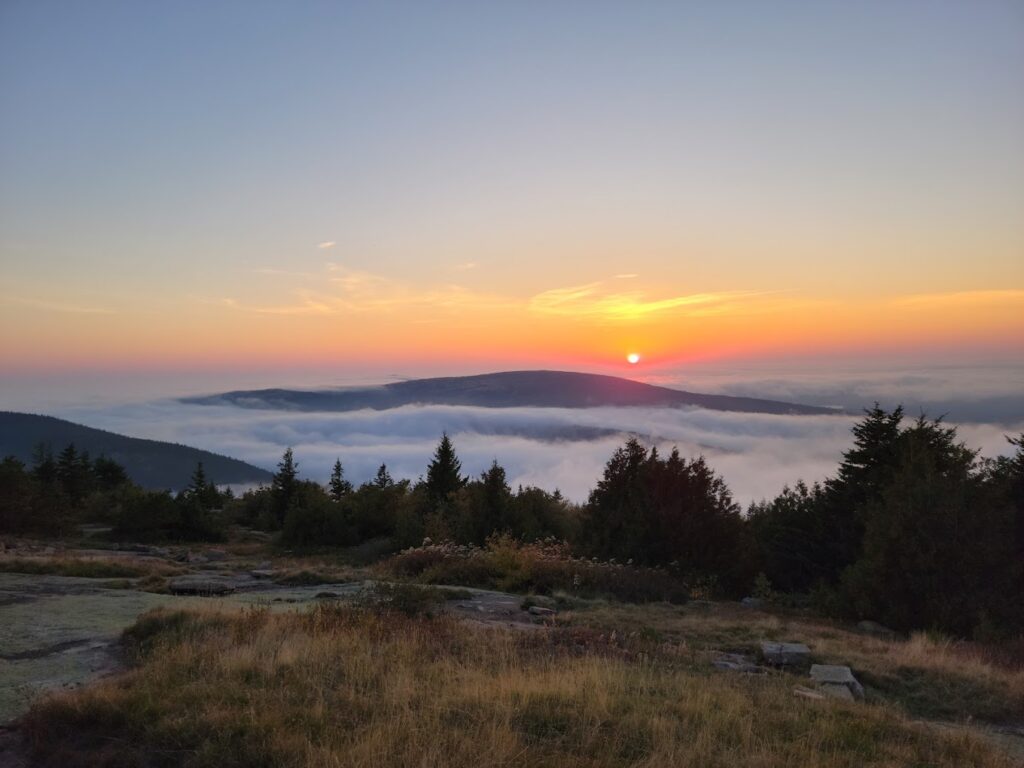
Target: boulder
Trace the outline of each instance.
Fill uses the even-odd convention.
[[[211,549],[204,552],[208,562],[218,562],[226,560],[228,556],[227,552],[217,549]]]
[[[803,643],[785,643],[762,641],[760,646],[762,658],[767,664],[778,667],[806,667],[810,662],[810,648]]]
[[[764,607],[764,602],[762,599],[750,596],[745,597],[740,601],[742,605],[752,608],[760,608]]]
[[[810,676],[819,685],[819,689],[827,695],[850,700],[861,699],[865,696],[863,688],[848,666],[836,665],[823,665],[815,664],[811,666]]]
[[[532,615],[542,617],[548,617],[553,616],[557,613],[555,610],[537,605],[529,606],[528,612]]]

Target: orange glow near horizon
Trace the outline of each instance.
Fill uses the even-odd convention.
[[[125,307],[107,312],[60,311],[41,306],[0,305],[6,318],[0,330],[0,345],[8,372],[46,370],[276,367],[329,365],[594,367],[618,364],[632,368],[640,362],[639,352],[621,352],[642,347],[645,370],[687,362],[797,356],[928,351],[938,359],[980,348],[1011,357],[1024,351],[1024,291],[1006,290],[894,296],[884,299],[860,300],[739,292],[669,296],[634,289],[628,299],[610,297],[592,286],[543,292],[527,298],[444,289],[413,290],[363,278],[357,290],[350,287],[332,295],[302,294],[297,302],[248,307],[237,302],[183,302],[171,311],[153,313],[144,308]]]

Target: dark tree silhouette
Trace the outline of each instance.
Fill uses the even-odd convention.
[[[272,503],[272,512],[279,528],[283,525],[289,506],[296,491],[298,480],[298,466],[294,459],[293,452],[290,446],[284,453],[281,461],[273,478],[271,487]]]
[[[460,475],[461,465],[448,434],[444,432],[429,465],[425,484],[428,504],[431,508],[435,508],[440,504],[448,501],[450,495],[457,491],[465,485],[465,479]]]
[[[338,458],[333,466],[329,482],[329,493],[332,500],[339,502],[354,491],[352,485],[345,479],[341,461]]]

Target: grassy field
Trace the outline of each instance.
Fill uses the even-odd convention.
[[[916,669],[949,687],[929,694],[932,703],[953,691],[958,702],[946,716],[974,713],[970,698],[995,697],[997,707],[1020,705],[1023,678],[959,647],[916,638],[906,643],[890,643],[848,634],[833,627],[758,613],[744,615],[698,606],[593,604],[563,614],[554,628],[516,631],[474,628],[449,617],[432,618],[369,607],[323,604],[307,612],[273,613],[259,608],[238,612],[158,611],[145,615],[125,636],[134,666],[129,672],[79,691],[54,695],[37,703],[22,723],[35,757],[42,766],[522,766],[739,766],[939,766],[1007,767],[1017,763],[968,730],[920,725],[914,695],[894,683]],[[794,676],[781,673],[752,676],[713,672],[707,662],[711,648],[741,647],[760,636],[805,638],[823,659],[840,658],[871,676],[867,702],[810,701],[793,696]]]

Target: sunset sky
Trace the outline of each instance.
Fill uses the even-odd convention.
[[[637,370],[708,361],[891,359],[1020,361],[1024,355],[1024,5],[1019,2],[620,3],[60,2],[11,0],[0,5],[0,355],[6,374],[313,366],[436,371],[511,367],[628,368],[627,353],[642,356]]]

